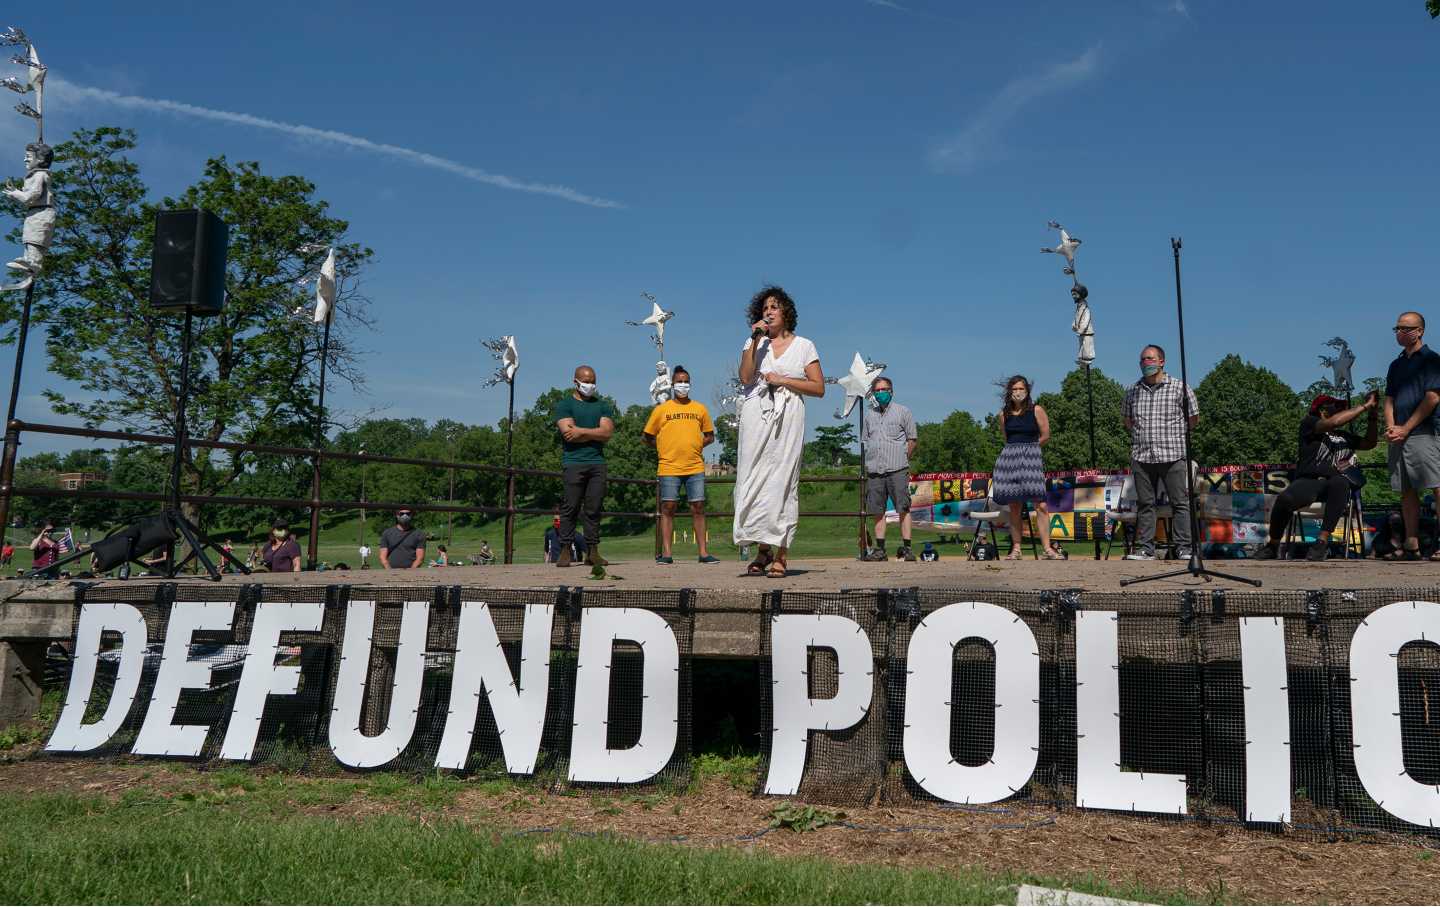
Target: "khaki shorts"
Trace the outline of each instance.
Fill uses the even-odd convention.
[[[902,469],[878,476],[872,475],[867,478],[866,512],[874,517],[885,514],[887,499],[893,502],[896,512],[902,514],[910,509],[910,498],[908,486],[908,469]]]
[[[1392,490],[1399,492],[1409,490],[1423,491],[1440,487],[1440,438],[1433,434],[1412,434],[1401,444],[1389,444],[1388,455]]]

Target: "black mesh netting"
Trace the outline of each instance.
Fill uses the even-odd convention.
[[[767,622],[761,636],[762,756],[758,790],[764,792],[769,774],[775,722],[770,692],[776,682],[771,669],[771,621],[778,617],[840,616],[854,621],[869,638],[872,660],[869,666],[874,691],[863,719],[852,727],[838,731],[812,730],[808,733],[803,777],[795,796],[809,801],[863,805],[876,797],[886,776],[887,760],[886,731],[888,709],[880,669],[889,648],[889,622],[882,613],[876,592],[807,593],[795,592],[782,594],[777,591],[766,600]],[[805,672],[810,698],[820,700],[835,697],[838,680],[835,650],[820,645],[809,647]]]
[[[78,754],[84,757],[119,757],[131,755],[161,666],[169,615],[176,601],[236,602],[230,629],[196,632],[189,647],[189,660],[204,662],[210,669],[209,687],[181,691],[173,723],[209,727],[197,762],[219,760],[234,705],[257,605],[266,600],[324,604],[321,631],[281,633],[275,663],[299,668],[298,691],[293,695],[266,698],[251,762],[317,774],[346,770],[331,753],[331,722],[337,718],[336,690],[351,599],[375,602],[366,658],[358,731],[373,738],[404,715],[392,712],[402,625],[407,606],[428,605],[420,689],[414,708],[414,730],[398,755],[370,768],[416,773],[434,770],[446,726],[455,705],[450,702],[462,603],[485,603],[517,690],[522,680],[522,636],[527,613],[553,608],[549,648],[541,654],[549,663],[545,718],[532,775],[557,785],[567,785],[578,649],[585,608],[640,608],[662,617],[678,643],[678,709],[675,715],[675,750],[652,784],[687,780],[690,772],[692,619],[689,590],[639,593],[589,592],[573,589],[504,590],[451,587],[386,588],[316,587],[229,587],[164,584],[106,589],[102,601],[134,606],[145,620],[147,636],[139,685],[118,732],[101,746]],[[610,749],[626,749],[639,741],[644,651],[630,642],[613,643],[605,746]],[[483,776],[507,775],[505,752],[488,696],[478,695],[474,700],[475,718],[461,773]],[[102,634],[95,682],[86,707],[86,722],[97,721],[110,703],[119,663],[119,634]],[[76,627],[86,591],[77,590]]]

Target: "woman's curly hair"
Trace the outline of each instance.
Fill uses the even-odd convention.
[[[771,297],[775,298],[780,305],[785,324],[785,329],[794,332],[798,323],[798,316],[795,304],[789,295],[779,286],[771,285],[763,288],[751,298],[747,311],[747,325],[753,325],[762,319],[765,302]]]

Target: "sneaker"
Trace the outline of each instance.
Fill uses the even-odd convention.
[[[1260,560],[1265,560],[1278,559],[1279,556],[1277,546],[1269,544],[1258,546],[1251,559]]]
[[[1177,548],[1174,553],[1174,559],[1179,560],[1184,560],[1188,561],[1192,555],[1192,550],[1189,548]]]
[[[656,557],[655,560],[657,564],[669,565],[673,563],[673,557],[661,555]]]
[[[871,547],[866,549],[859,559],[868,562],[879,562],[887,560],[887,556],[884,550],[876,547]]]
[[[909,562],[916,562],[916,557],[912,549],[909,545],[905,545],[897,550],[896,555],[897,560],[903,560]]]
[[[1136,549],[1138,550],[1124,556],[1123,560],[1134,561],[1153,561],[1156,559],[1154,553],[1143,549]]]
[[[1326,560],[1329,552],[1329,546],[1328,542],[1322,543],[1317,541],[1311,544],[1307,553],[1306,558],[1308,561],[1319,562]]]
[[[698,562],[702,564],[717,564],[721,562],[719,558],[708,554],[698,558]]]

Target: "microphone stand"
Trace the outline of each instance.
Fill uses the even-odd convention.
[[[1189,389],[1183,321],[1183,307],[1180,274],[1180,252],[1182,245],[1180,238],[1171,238],[1175,269],[1178,327],[1183,387],[1185,391],[1181,396],[1184,425],[1184,458],[1191,541],[1189,562],[1185,568],[1154,575],[1124,579],[1119,584],[1125,586],[1186,575],[1208,579],[1215,577],[1260,587],[1262,581],[1211,570],[1205,567],[1201,555],[1199,512],[1194,488],[1195,472],[1191,455],[1191,417],[1189,405]]]

